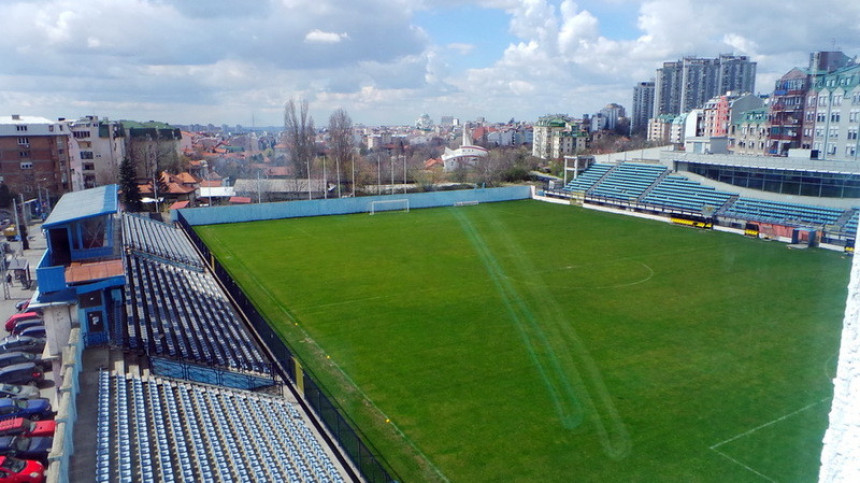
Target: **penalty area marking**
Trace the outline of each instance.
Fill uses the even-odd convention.
[[[801,408],[770,421],[713,445],[709,447],[709,449],[743,467],[768,481],[775,482],[775,480],[750,467],[742,462],[717,449],[724,445],[749,435],[762,429],[778,423],[831,399],[830,397],[826,397],[818,401],[811,403]]]

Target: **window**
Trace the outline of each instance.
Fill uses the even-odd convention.
[[[848,145],[850,146],[846,146],[846,153],[845,153],[847,157],[856,157],[856,146],[852,145]]]
[[[860,111],[852,110],[849,114],[849,122],[857,122],[860,118]]]
[[[18,138],[17,139],[17,143],[20,145],[29,146],[29,138],[27,137],[20,137]]]
[[[88,131],[73,131],[73,136],[77,139],[85,138],[89,138],[90,136],[90,132]]]
[[[830,127],[828,133],[828,138],[833,139],[839,138],[838,137],[838,127]]]
[[[858,130],[857,128],[853,128],[848,130],[847,135],[847,139],[850,140],[857,140],[858,138]]]
[[[86,171],[93,171],[95,170],[95,166],[94,163],[83,163],[82,168]]]
[[[820,113],[818,113],[816,118],[816,122],[822,123],[826,122],[826,114],[822,112]]]
[[[810,96],[808,99],[808,103],[806,103],[810,106],[814,106],[816,103],[816,99],[818,99],[814,96]]]
[[[28,129],[28,126],[24,125],[16,125],[16,131],[20,132],[29,130]]]
[[[20,151],[19,153],[19,157],[22,158],[29,158],[30,156],[30,152],[28,151]]]
[[[830,155],[835,155],[836,153],[836,144],[832,143],[828,143],[827,148],[827,154]]]
[[[838,112],[832,112],[830,116],[830,121],[833,122],[840,122],[840,113]]]
[[[819,138],[823,136],[823,128],[819,127],[818,126],[815,130],[815,137],[817,137]]]
[[[815,113],[811,111],[807,112],[806,111],[805,120],[808,121],[812,121],[814,118]]]
[[[93,159],[93,152],[91,151],[81,151],[80,154],[81,159]]]
[[[23,169],[33,169],[33,163],[31,162],[21,162],[20,164],[20,168]]]
[[[843,95],[839,94],[841,95],[834,95],[832,105],[837,106],[841,105],[842,103]]]
[[[818,99],[818,105],[821,106],[827,106],[827,100],[828,102],[827,96],[823,95],[820,95]]]

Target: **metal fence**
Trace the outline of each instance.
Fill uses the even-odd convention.
[[[304,391],[304,398],[299,398],[299,402],[307,409],[310,408],[317,417],[325,426],[328,432],[320,431],[325,439],[329,433],[347,455],[366,481],[374,483],[385,483],[396,481],[383,462],[381,455],[365,442],[359,434],[356,426],[348,420],[343,411],[304,368],[302,363],[303,370],[298,372]],[[180,211],[176,220],[200,251],[205,260],[209,261],[213,272],[255,331],[261,343],[268,349],[275,361],[274,367],[281,377],[297,385],[296,356],[260,313],[227,271],[218,261],[194,231]],[[345,468],[351,472],[349,465],[344,464]]]

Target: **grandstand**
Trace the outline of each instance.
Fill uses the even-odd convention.
[[[124,247],[130,252],[202,271],[203,266],[199,256],[192,245],[182,231],[174,226],[139,215],[125,213],[122,217]]]
[[[652,204],[668,210],[679,210],[702,214],[709,208],[711,213],[718,211],[728,203],[735,194],[718,191],[714,187],[705,186],[681,176],[669,175],[662,179],[641,201],[646,204]]]
[[[185,359],[233,369],[270,373],[266,359],[252,341],[252,337],[244,327],[241,319],[209,273],[190,270],[136,256],[128,256],[125,261],[128,268],[126,308],[128,320],[127,329],[124,339],[130,349],[142,349],[149,355]]]
[[[99,374],[96,480],[101,483],[117,481],[187,481],[230,482],[234,481],[343,482],[345,478],[326,449],[317,441],[317,437],[295,406],[282,398],[241,391],[158,378],[145,378],[124,374],[115,376],[104,370]]]
[[[675,216],[690,216],[697,219],[705,219],[723,226],[742,229],[745,223],[763,223],[777,225],[789,231],[794,228],[819,231],[821,240],[839,246],[851,247],[856,236],[858,208],[843,208],[759,198],[729,191],[722,191],[671,171],[663,165],[625,162],[616,165],[602,163],[594,164],[561,190],[546,192],[551,196],[580,199],[583,203],[609,206],[633,212]]]

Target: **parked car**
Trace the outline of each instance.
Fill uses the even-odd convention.
[[[43,315],[34,311],[29,311],[21,313],[14,314],[9,317],[5,323],[5,327],[7,331],[11,332],[19,321],[36,319],[43,320]]]
[[[45,325],[44,320],[40,318],[35,319],[31,319],[19,320],[14,326],[11,331],[11,334],[16,335],[20,334],[24,330],[33,327],[44,327]]]
[[[37,384],[44,379],[44,372],[39,366],[32,362],[14,364],[0,369],[0,383],[13,384]]]
[[[44,325],[38,325],[23,329],[18,335],[29,337],[38,338],[42,338],[42,339],[46,338],[46,329]]]
[[[0,353],[0,368],[7,367],[11,365],[29,362],[37,364],[45,371],[50,369],[51,365],[50,361],[43,361],[40,355],[24,352],[17,351],[13,352]]]
[[[10,456],[23,459],[30,459],[40,461],[43,465],[47,465],[47,457],[52,448],[53,442],[53,438],[49,437],[33,437],[33,438],[22,436],[2,436],[0,439],[0,456]]]
[[[40,483],[44,481],[44,466],[38,461],[20,459],[9,456],[0,456],[0,481],[4,481],[19,483]]]
[[[17,398],[22,399],[35,398],[40,396],[40,391],[35,387],[31,385],[20,385],[0,383],[0,398]]]
[[[52,410],[50,401],[46,398],[24,399],[1,398],[0,401],[0,419],[5,419],[19,417],[23,417],[34,421],[45,419],[53,419],[54,413]]]
[[[0,352],[19,351],[42,354],[46,342],[44,338],[36,338],[20,335],[10,335],[0,341]]]
[[[54,415],[50,402],[47,398],[26,399],[18,399],[4,398],[0,400],[0,419],[4,419],[18,417],[23,417],[32,420],[51,419]]]
[[[18,435],[30,437],[53,437],[55,432],[56,424],[54,420],[49,420],[33,421],[23,418],[14,418],[12,419],[0,420],[0,436],[7,436]]]

